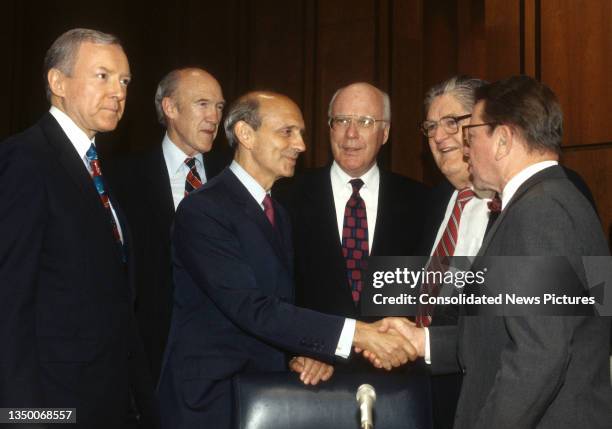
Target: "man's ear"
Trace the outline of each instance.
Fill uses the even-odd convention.
[[[506,125],[499,125],[495,131],[498,134],[496,142],[496,150],[495,159],[499,160],[510,154],[513,144],[513,133],[511,128]]]
[[[161,105],[165,116],[169,118],[174,119],[176,118],[178,114],[178,110],[175,101],[173,100],[169,97],[164,97],[162,100]]]
[[[388,140],[390,132],[390,123],[386,125],[383,131],[383,144],[382,142],[383,146]]]
[[[56,68],[51,68],[47,74],[47,79],[51,93],[55,96],[62,98],[64,98],[66,93],[65,83],[66,79],[66,76],[63,72]]]
[[[243,120],[238,121],[234,127],[234,134],[238,143],[246,149],[250,150],[254,147],[255,141],[255,132],[251,126]]]

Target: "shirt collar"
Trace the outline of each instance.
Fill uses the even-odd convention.
[[[365,173],[359,177],[364,183],[361,189],[368,189],[376,194],[378,190],[379,184],[380,171],[376,163]],[[342,186],[345,186],[352,187],[348,182],[354,178],[349,175],[334,161],[331,168],[332,183],[342,184]]]
[[[55,106],[51,106],[49,113],[55,118],[82,160],[84,158],[92,143],[95,143],[95,137],[90,139],[84,131],[80,129],[68,115]]]
[[[169,177],[172,177],[181,171],[185,160],[188,156],[170,139],[167,133],[166,133],[162,142],[162,149],[169,175]],[[203,156],[201,153],[197,153],[194,157],[196,160],[196,166],[198,161],[203,167]]]
[[[231,171],[235,174],[238,179],[247,189],[251,195],[263,209],[263,201],[267,193],[263,187],[239,164],[234,160],[233,160],[229,167]]]
[[[513,177],[509,181],[504,188],[501,195],[502,205],[502,210],[505,208],[520,186],[531,177],[537,173],[547,168],[558,165],[557,161],[549,160],[536,163],[529,166],[521,171]]]

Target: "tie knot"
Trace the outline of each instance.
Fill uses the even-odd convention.
[[[460,190],[457,197],[457,202],[463,206],[472,199],[475,195],[474,191],[472,189],[468,188],[463,188],[465,189]]]
[[[274,207],[273,206],[272,200],[269,194],[266,194],[263,200],[263,203],[264,209],[268,210]]]
[[[189,168],[193,170],[195,167],[195,161],[196,161],[194,157],[187,157],[184,162]]]
[[[492,200],[487,203],[489,210],[493,213],[497,213],[501,212],[502,204],[499,194],[496,193]]]
[[[364,183],[361,178],[357,178],[355,179],[351,179],[349,182],[351,185],[353,189],[353,193],[358,193],[363,185]]]
[[[92,143],[89,149],[87,150],[86,155],[89,161],[96,160],[98,159],[97,152],[95,145]]]

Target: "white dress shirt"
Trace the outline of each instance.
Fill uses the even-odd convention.
[[[478,252],[481,246],[486,230],[489,218],[489,212],[488,203],[492,200],[489,198],[480,198],[477,193],[470,201],[465,204],[461,217],[459,226],[457,242],[455,247],[454,256],[475,256]],[[445,230],[452,213],[459,191],[455,189],[448,203],[443,221],[440,225],[436,238],[430,253],[432,256]],[[425,354],[424,359],[427,364],[431,364],[431,358],[429,334],[429,329],[424,327],[425,335]]]
[[[230,169],[251,195],[260,206],[263,212],[264,208],[263,201],[267,193],[265,189],[247,172],[243,168],[241,165],[234,160],[230,165]],[[346,358],[350,355],[356,322],[354,319],[350,319],[346,318],[337,346],[335,353],[338,356]]]
[[[162,142],[162,150],[168,172],[174,205],[175,210],[184,197],[185,189],[185,182],[190,169],[184,162],[189,156],[175,145],[166,133]],[[195,160],[196,169],[200,176],[203,185],[207,180],[203,162],[203,155],[199,153],[194,156]]]
[[[92,174],[91,168],[88,160],[86,154],[92,144],[95,144],[95,136],[92,140],[86,135],[84,131],[79,128],[70,117],[58,108],[52,105],[49,112],[57,121],[69,140],[72,144],[90,175]],[[109,198],[109,201],[111,212],[117,226],[121,242],[124,242],[122,229],[114,208]]]
[[[368,228],[368,242],[370,251],[371,251],[374,237],[377,214],[378,196],[380,181],[380,172],[378,167],[375,163],[366,173],[359,177],[364,183],[359,192],[359,194],[365,203]],[[349,182],[354,178],[350,176],[340,168],[338,164],[334,161],[330,170],[331,182],[337,219],[337,223],[339,234],[339,240],[342,241],[342,232],[346,205],[353,192],[352,186]]]

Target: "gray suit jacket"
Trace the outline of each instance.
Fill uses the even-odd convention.
[[[569,428],[579,427],[598,428],[609,427],[612,421],[612,394],[608,356],[610,323],[609,318],[574,316],[478,317],[462,316],[459,323],[458,356],[464,378],[454,428]],[[480,251],[481,256],[565,256],[574,257],[609,254],[600,223],[591,205],[568,179],[560,167],[550,167],[534,175],[521,186],[486,236]],[[489,262],[488,271],[495,270],[494,262]]]

